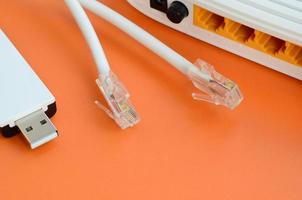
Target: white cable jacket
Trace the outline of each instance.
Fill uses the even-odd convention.
[[[83,34],[90,48],[93,55],[94,60],[97,66],[98,70],[101,75],[108,75],[110,71],[110,68],[105,54],[101,44],[91,23],[88,17],[78,1],[79,0],[65,0],[66,5],[68,6],[77,23]]]
[[[150,34],[135,24],[111,9],[101,3],[94,0],[78,0],[83,6],[97,15],[114,25],[145,46],[164,59],[172,65],[177,69],[186,75],[190,69],[197,70],[196,66],[167,46]],[[204,79],[209,81],[211,78],[206,75],[202,75]]]

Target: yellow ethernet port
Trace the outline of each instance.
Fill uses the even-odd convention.
[[[194,23],[195,25],[208,30],[212,31],[216,31],[216,30],[223,22],[224,18],[220,16],[208,11],[197,6],[194,6]]]
[[[254,31],[253,29],[239,23],[233,21],[229,19],[225,18],[223,23],[221,25],[216,31],[216,33],[217,33],[228,38],[239,42],[244,43],[248,40],[253,33]]]
[[[253,34],[248,40],[246,44],[251,47],[259,50],[266,53],[273,55],[280,50],[284,43],[284,41],[274,37],[262,32],[255,30]]]
[[[200,7],[201,6],[194,5],[194,16],[193,21],[194,25],[201,28],[215,33],[232,40],[239,42],[262,52],[278,58],[285,61],[298,66],[302,66],[302,47],[295,45],[281,39],[279,39],[270,35],[246,26],[227,18],[225,18],[212,12]]]
[[[276,57],[281,58],[279,59],[285,60],[293,64],[302,66],[302,48],[298,46],[288,42],[286,42],[282,48],[279,51],[276,55]]]

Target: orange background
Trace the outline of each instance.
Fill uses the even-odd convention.
[[[130,19],[154,35],[193,62],[196,58],[201,58],[213,64],[217,70],[238,83],[245,97],[244,102],[234,111],[202,102],[192,101],[191,92],[196,91],[189,80],[164,61],[117,29],[96,16],[89,14],[102,41],[113,70],[126,86],[132,96],[132,100],[143,120],[133,128],[121,131],[113,121],[94,105],[94,100],[102,97],[95,83],[97,72],[89,50],[77,26],[62,0],[0,0],[0,26],[10,38],[57,98],[58,112],[52,120],[60,132],[59,138],[35,150],[31,151],[20,135],[10,139],[0,138],[0,200],[35,199],[43,199],[150,200],[256,200],[302,200],[302,86],[301,82],[170,29],[146,17],[130,6],[125,0],[101,0],[106,4]]]

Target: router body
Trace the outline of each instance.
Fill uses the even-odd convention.
[[[172,0],[128,0],[129,3],[144,14],[163,24],[201,40],[248,59],[295,78],[302,80],[302,2],[295,0],[265,0],[261,1],[247,0],[180,0],[176,1]]]

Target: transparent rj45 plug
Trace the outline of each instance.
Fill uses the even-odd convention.
[[[188,71],[188,76],[192,81],[195,87],[196,87],[204,93],[200,94],[194,93],[192,95],[195,100],[201,100],[216,104],[217,105],[222,105],[227,107],[233,109],[239,105],[243,99],[242,94],[237,84],[215,71],[213,66],[200,59],[198,59],[195,64],[198,68],[194,68]]]
[[[129,99],[130,95],[129,94],[121,82],[117,79],[116,75],[111,72],[106,76],[100,76],[96,81],[96,82],[105,98],[109,106],[109,109],[98,101],[95,102],[98,106],[101,109],[111,117],[122,129],[127,129],[125,128],[131,127],[138,123],[140,119],[134,107],[131,103]]]

